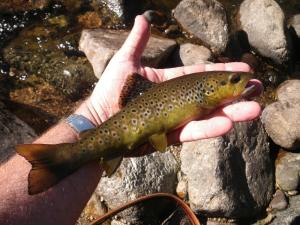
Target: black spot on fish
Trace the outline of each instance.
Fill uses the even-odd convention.
[[[133,119],[131,120],[133,125],[136,125],[137,124],[137,120],[135,119]]]
[[[221,86],[222,84],[222,86],[226,85],[226,81],[224,80],[223,79],[220,83]]]

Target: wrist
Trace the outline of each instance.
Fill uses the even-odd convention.
[[[92,102],[91,102],[90,98],[88,98],[75,110],[74,114],[82,115],[83,116],[88,119],[91,123],[95,125],[96,127],[100,125],[103,121],[99,115],[102,115],[98,112],[102,110],[96,110],[93,106]]]

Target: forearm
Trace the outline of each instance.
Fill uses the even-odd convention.
[[[94,162],[84,166],[74,173],[66,178],[46,192],[32,196],[28,195],[28,183],[27,179],[31,166],[24,158],[16,154],[10,160],[0,167],[1,186],[0,187],[0,224],[74,224],[97,185],[101,176],[101,170],[98,164]],[[66,142],[73,142],[78,139],[78,135],[69,125],[64,122],[60,122],[35,141],[35,143],[54,144]],[[84,106],[75,111],[77,113],[86,115]]]

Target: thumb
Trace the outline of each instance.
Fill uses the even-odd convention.
[[[135,60],[139,60],[146,46],[150,36],[150,25],[146,18],[142,15],[138,15],[135,19],[134,25],[126,40],[121,48],[118,53],[119,57],[121,57],[124,61],[124,59]]]

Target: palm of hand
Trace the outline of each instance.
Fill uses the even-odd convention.
[[[249,71],[250,69],[248,65],[242,63],[216,64],[205,64],[182,67],[166,69],[158,69],[141,66],[140,59],[150,35],[150,27],[146,19],[142,15],[136,18],[135,24],[127,39],[121,48],[111,60],[103,73],[90,98],[91,106],[101,121],[106,120],[120,110],[119,103],[120,94],[126,80],[133,73],[137,73],[154,82],[162,82],[169,79],[191,73],[216,70],[241,71]],[[228,132],[232,127],[232,122],[239,121],[250,120],[257,117],[260,113],[260,106],[255,102],[243,102],[227,106],[221,109],[209,118],[199,121],[192,121],[179,130],[169,135],[170,143],[189,141],[218,136]],[[256,80],[258,88],[262,85]]]

